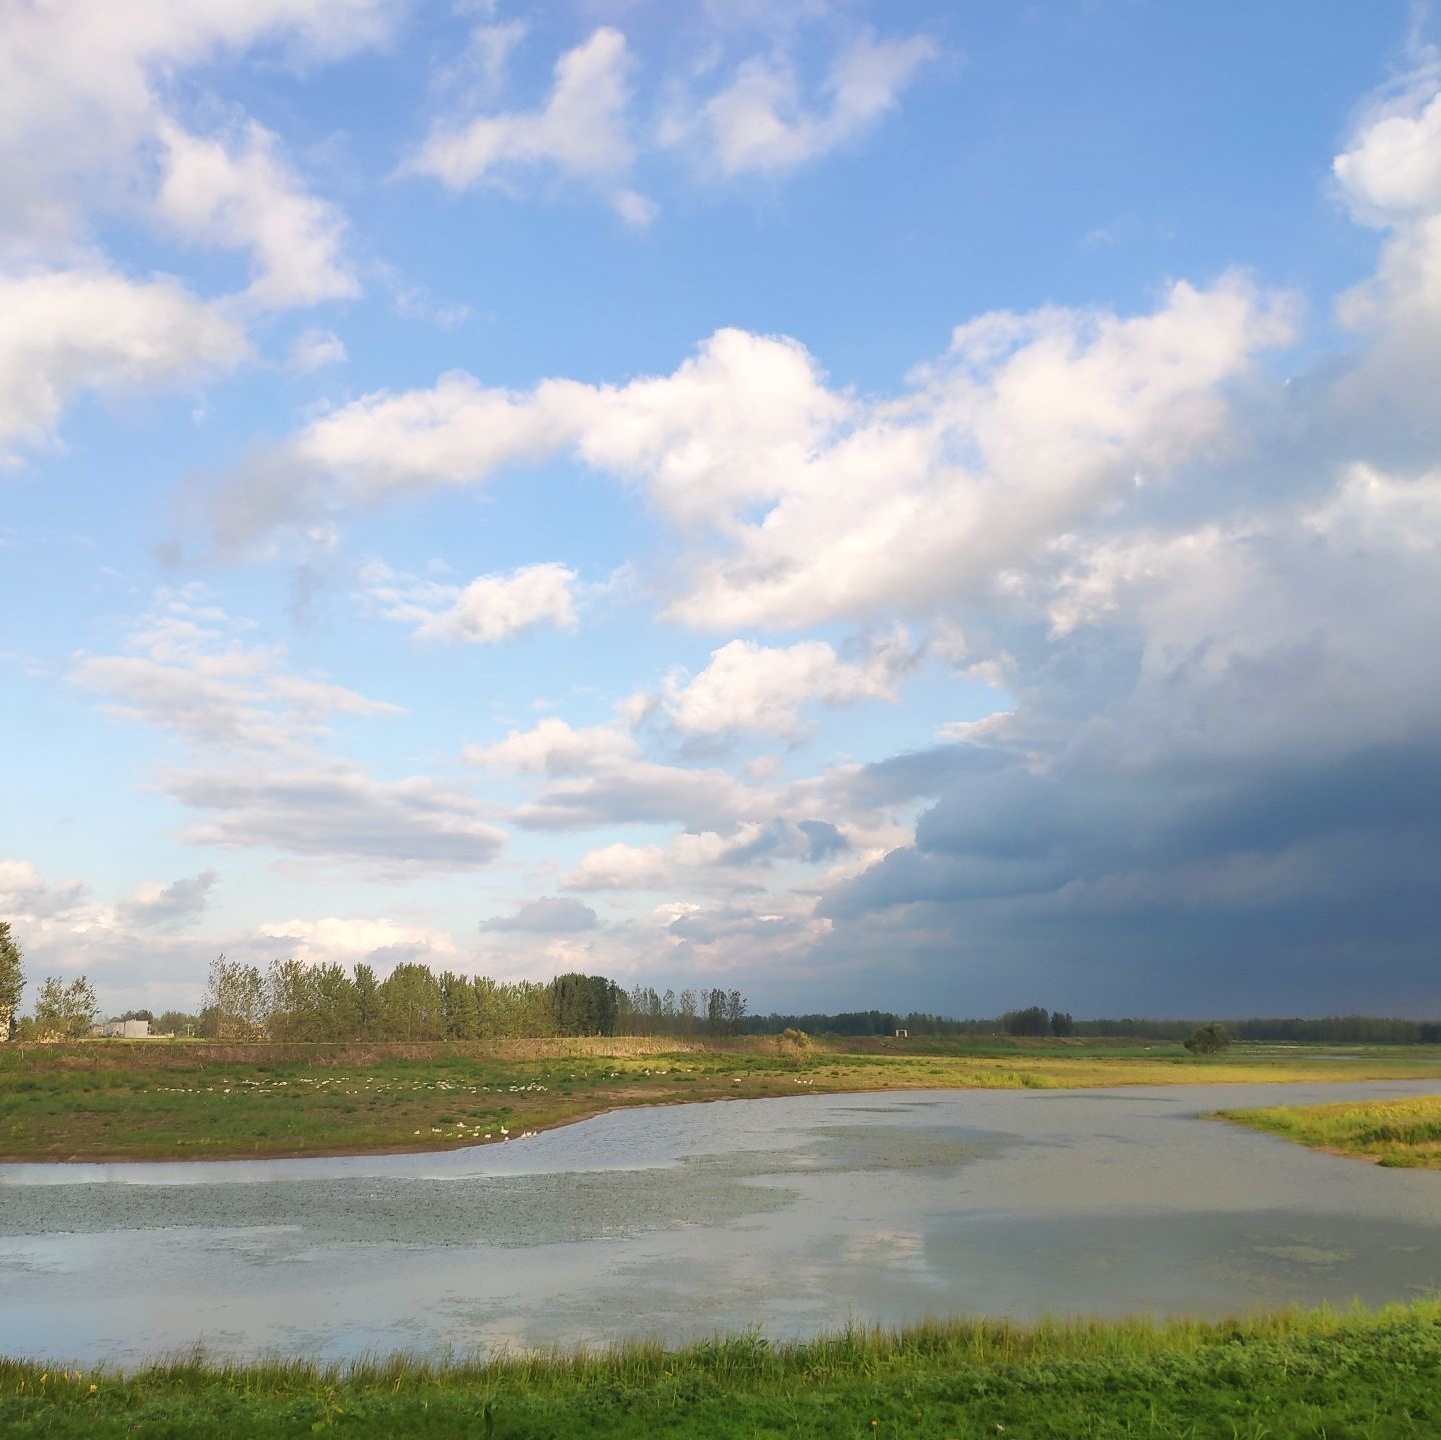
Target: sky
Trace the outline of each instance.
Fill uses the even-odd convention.
[[[1394,0],[1233,7],[1130,0],[126,0],[5,0],[0,35],[0,898],[32,977],[88,975],[106,1012],[198,1006],[210,960],[402,963],[537,981],[574,968],[660,988],[742,988],[753,1010],[913,1009],[974,1016],[1037,1003],[1083,1015],[1441,1014],[1441,29],[1431,9]]]

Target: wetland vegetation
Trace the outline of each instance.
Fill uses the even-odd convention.
[[[1370,1160],[1389,1167],[1441,1169],[1441,1095],[1369,1102],[1298,1107],[1284,1106],[1222,1112],[1224,1119],[1331,1153]]]
[[[430,1361],[405,1357],[329,1366],[296,1360],[233,1366],[192,1356],[130,1373],[59,1369],[36,1363],[0,1362],[0,1430],[18,1437],[274,1437],[316,1433],[340,1436],[472,1436],[500,1440],[576,1435],[603,1437],[941,1437],[997,1435],[1035,1440],[1260,1439],[1278,1436],[1376,1440],[1434,1435],[1441,1426],[1441,1305],[1426,1302],[1368,1313],[1292,1312],[1212,1324],[1078,1321],[1026,1327],[986,1320],[933,1321],[897,1331],[858,1329],[806,1342],[773,1345],[754,1333],[671,1350],[654,1344],[471,1361]]]

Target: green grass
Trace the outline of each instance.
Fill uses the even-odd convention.
[[[1289,1313],[1221,1323],[1074,1322],[1025,1328],[994,1321],[933,1322],[901,1331],[857,1330],[803,1344],[773,1345],[752,1334],[670,1351],[654,1344],[467,1362],[434,1363],[403,1357],[339,1367],[296,1361],[230,1367],[195,1356],[128,1375],[0,1361],[0,1434],[19,1437],[281,1437],[321,1433],[339,1436],[610,1437],[625,1440],[659,1437],[1007,1437],[1011,1440],[1161,1440],[1383,1439],[1441,1434],[1441,1304],[1422,1303],[1370,1313]]]
[[[797,1047],[760,1037],[712,1044],[636,1039],[510,1042],[492,1045],[334,1046],[95,1042],[66,1045],[0,1045],[0,1160],[229,1158],[433,1149],[488,1143],[624,1106],[802,1093],[941,1088],[1025,1088],[1255,1081],[1441,1077],[1441,1047],[1238,1046],[1225,1057],[1196,1058],[1177,1045],[1083,1041],[859,1040]]]
[[[1364,1103],[1298,1107],[1287,1106],[1222,1112],[1222,1118],[1329,1152],[1372,1160],[1382,1165],[1401,1168],[1441,1168],[1441,1095]]]

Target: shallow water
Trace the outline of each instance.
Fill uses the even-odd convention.
[[[217,1356],[286,1351],[333,1357],[400,1349],[455,1352],[660,1335],[673,1342],[757,1326],[772,1336],[804,1335],[852,1321],[894,1323],[942,1314],[1134,1313],[1219,1315],[1262,1306],[1404,1299],[1441,1290],[1441,1174],[1366,1166],[1202,1118],[1217,1108],[1435,1093],[1436,1082],[1057,1091],[915,1092],[729,1102],[621,1111],[519,1142],[435,1154],[261,1162],[0,1166],[0,1354],[126,1364],[200,1343]]]

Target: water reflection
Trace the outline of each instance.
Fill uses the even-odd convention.
[[[0,1167],[0,1353],[128,1363],[200,1342],[219,1355],[281,1350],[321,1354],[603,1342],[640,1333],[679,1339],[758,1324],[773,1335],[806,1334],[853,1320],[891,1323],[938,1313],[1229,1313],[1262,1305],[1404,1298],[1441,1287],[1441,1175],[1358,1165],[1197,1117],[1237,1104],[1300,1103],[1434,1091],[1426,1083],[1069,1092],[968,1092],[744,1101],[621,1112],[508,1146],[417,1155],[284,1162]]]

